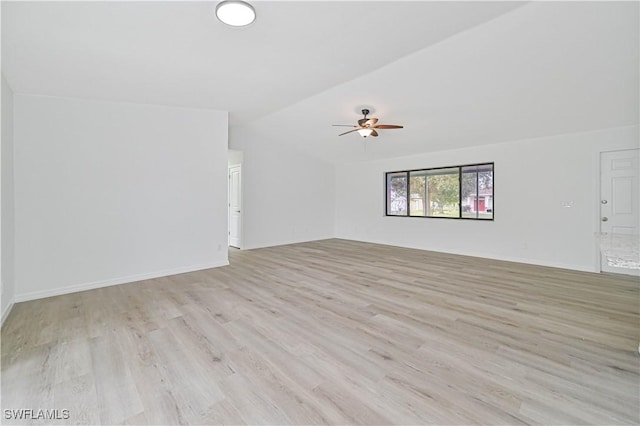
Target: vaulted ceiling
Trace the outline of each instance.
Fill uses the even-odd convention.
[[[232,124],[241,124],[366,73],[522,5],[517,3],[488,3],[424,2],[254,1],[258,20],[248,27],[235,28],[219,23],[214,13],[217,2],[145,2],[2,2],[2,60],[5,76],[16,92],[120,101],[212,108],[229,111]]]
[[[394,157],[622,126],[637,125],[640,119],[639,96],[640,85],[639,62],[639,2],[537,2],[531,3],[412,54],[255,121],[253,125],[266,140],[280,142],[333,162],[359,161]],[[338,137],[344,128],[330,127],[329,124],[356,122],[361,104],[376,109],[372,115],[387,123],[404,125],[405,129],[381,131],[380,137],[363,139],[357,133]]]
[[[231,126],[258,129],[261,137],[333,162],[380,158],[638,123],[638,12],[638,2],[526,2],[329,1],[255,1],[257,20],[246,28],[232,28],[219,23],[214,16],[215,2],[2,2],[2,71],[15,92],[92,99],[220,109],[229,111]],[[405,124],[405,129],[382,132],[380,138],[363,140],[354,134],[337,138],[340,129],[330,124],[355,122],[363,105],[369,107],[384,123]]]

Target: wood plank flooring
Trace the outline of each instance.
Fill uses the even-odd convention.
[[[255,250],[230,252],[230,266],[16,304],[2,330],[2,417],[7,425],[4,409],[69,409],[69,420],[13,422],[24,424],[367,424],[639,424],[640,358],[637,353],[640,336],[639,280],[633,277],[594,274],[340,240],[328,240]]]

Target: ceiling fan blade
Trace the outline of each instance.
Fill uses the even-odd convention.
[[[347,125],[336,124],[332,125],[332,126],[336,127],[334,126],[346,127],[350,127],[354,128],[359,126],[351,125]]]
[[[372,129],[372,131],[370,135],[370,136],[377,137],[378,135],[378,133],[376,132],[377,131]]]
[[[403,126],[399,125],[391,125],[382,124],[378,125],[372,126],[372,128],[379,129],[394,129],[403,128]]]
[[[351,130],[338,135],[339,136],[345,135],[350,133],[355,132],[359,130],[359,128],[357,128],[352,130]]]

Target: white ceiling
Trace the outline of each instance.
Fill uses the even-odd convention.
[[[639,2],[622,2],[386,2],[261,2],[254,2],[258,18],[250,27],[237,29],[222,25],[212,16],[216,2],[2,2],[2,70],[15,92],[132,102],[214,108],[229,111],[233,128],[247,128],[267,143],[282,144],[332,162],[358,161],[635,124],[639,122]],[[369,106],[384,123],[405,125],[405,129],[382,131],[380,138],[367,138],[366,146],[357,134],[336,137],[344,128],[330,127],[335,123],[355,123],[363,106]]]
[[[235,29],[221,23],[213,16],[217,2],[116,2],[10,2],[2,1],[2,71],[15,92],[119,101],[212,108],[229,111],[231,124],[240,124],[286,106],[370,71],[468,28],[482,23],[524,4],[505,2],[484,3],[472,2],[362,2],[312,1],[292,2],[253,1],[258,18],[251,26]]]
[[[639,2],[539,2],[532,3],[389,64],[352,81],[342,84],[253,122],[265,140],[282,143],[332,162],[360,161],[408,155],[635,124],[639,124]],[[344,129],[329,124],[356,122],[360,105],[373,105],[377,110],[374,115],[384,123],[406,125],[403,130],[380,130],[380,137],[363,139],[357,133],[337,137]],[[492,160],[478,157],[477,161]]]

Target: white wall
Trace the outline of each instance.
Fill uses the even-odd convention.
[[[1,170],[1,248],[1,277],[0,314],[3,323],[6,318],[13,304],[14,294],[14,188],[13,165],[13,92],[2,75],[1,80],[2,113]]]
[[[232,128],[230,136],[230,148],[243,151],[242,174],[243,202],[243,248],[248,249],[330,238],[334,237],[335,167],[331,164],[303,154],[281,145],[277,141],[265,139],[258,127]]]
[[[229,150],[228,153],[228,164],[229,166],[238,165],[242,164],[243,160],[243,155],[242,151],[233,150]]]
[[[602,150],[638,147],[638,126],[633,126],[582,133],[534,139],[371,162],[341,165],[337,167],[336,206],[336,237],[342,238],[445,252],[591,271],[596,270],[597,260],[594,237],[598,224],[594,211],[598,210],[597,192],[597,151]],[[411,169],[458,165],[495,161],[495,221],[477,221],[417,218],[384,217],[384,172]],[[573,202],[573,207],[565,208],[560,206],[565,201]]]
[[[14,101],[15,179],[16,301],[227,264],[227,113],[222,111],[104,102],[16,94]]]

